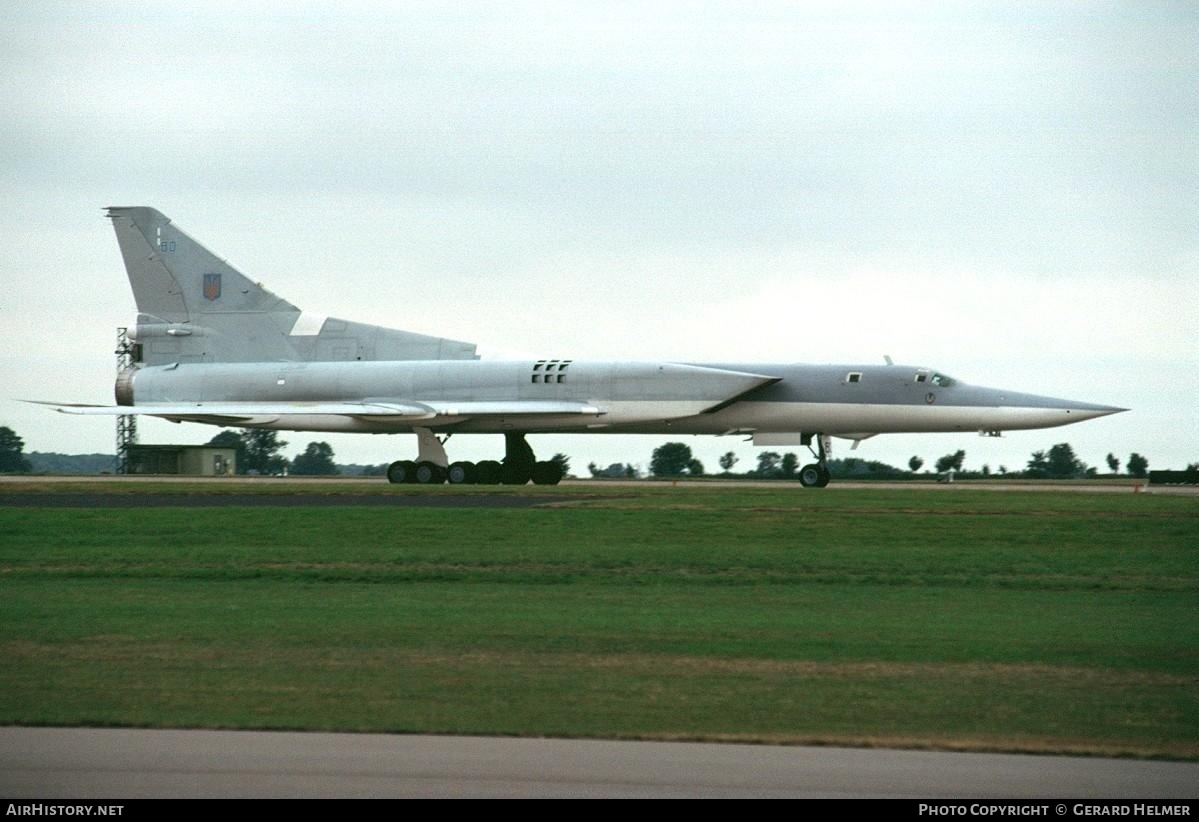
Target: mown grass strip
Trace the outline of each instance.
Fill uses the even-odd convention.
[[[1198,511],[1188,499],[1101,495],[866,491],[834,497],[768,489],[727,495],[711,489],[689,499],[659,486],[650,491],[532,510],[350,508],[0,509],[0,722],[255,727],[822,742],[1199,757]]]

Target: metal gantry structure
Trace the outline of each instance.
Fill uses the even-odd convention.
[[[135,415],[124,415],[116,417],[116,463],[115,470],[117,474],[129,474],[131,447],[137,443],[137,424]],[[115,352],[117,359],[117,372],[118,376],[134,365],[134,343],[130,338],[126,327],[117,327],[117,343]]]

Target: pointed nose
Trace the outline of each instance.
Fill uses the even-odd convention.
[[[1003,420],[1002,424],[993,426],[997,429],[1025,429],[1055,427],[1080,422],[1126,411],[1125,408],[1047,396],[1008,391],[999,389],[980,389],[977,394],[978,404],[991,406]]]
[[[1063,409],[1071,422],[1087,420],[1127,411],[1130,409],[1118,407],[1077,402],[1075,403],[1067,403]]]

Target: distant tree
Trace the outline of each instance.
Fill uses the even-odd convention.
[[[385,475],[389,464],[386,463],[375,465],[367,465],[363,467],[362,474],[364,476],[381,476]]]
[[[781,475],[781,455],[776,452],[770,451],[758,453],[758,465],[754,475],[761,478],[776,478]]]
[[[1149,462],[1146,458],[1139,454],[1134,452],[1129,457],[1127,461],[1127,466],[1128,472],[1131,476],[1141,478],[1147,476]]]
[[[281,473],[289,463],[278,452],[289,443],[278,439],[277,432],[263,429],[242,429],[242,435],[246,450],[246,470],[266,475]]]
[[[795,476],[799,468],[799,457],[793,452],[786,452],[783,456],[780,466],[782,475],[787,478],[791,478]]]
[[[650,465],[650,472],[655,476],[679,476],[687,469],[692,460],[692,454],[690,448],[683,443],[669,442],[653,450]]]
[[[998,469],[998,473],[1001,475],[1006,475],[1008,470],[1005,465],[1000,465]]]
[[[246,444],[244,432],[240,433],[232,430],[223,430],[209,441],[207,445],[236,449],[235,465],[237,474],[245,474],[248,469],[248,461]]]
[[[692,476],[704,476],[704,467],[701,461],[696,458],[692,458],[688,464],[687,469],[688,474]]]
[[[636,477],[636,469],[631,465],[626,465],[623,463],[613,463],[604,468],[599,467],[596,463],[592,462],[588,467],[592,477],[597,478],[611,478],[632,477]]]
[[[1067,443],[1060,443],[1051,447],[1046,458],[1048,476],[1055,478],[1069,478],[1085,474],[1086,466],[1076,456],[1071,446]]]
[[[640,469],[632,464],[628,464],[625,468],[624,477],[631,479],[637,479],[640,475]]]
[[[1035,478],[1042,478],[1048,476],[1049,470],[1049,464],[1044,451],[1035,451],[1031,456],[1026,468],[1026,475]]]
[[[1112,474],[1119,474],[1120,461],[1113,453],[1109,453],[1106,458],[1106,462]]]
[[[991,476],[991,469],[988,463],[982,466],[981,473],[985,476]]]
[[[828,468],[832,477],[840,479],[900,479],[908,476],[908,472],[903,469],[882,462],[864,460],[857,458],[848,458],[844,459],[829,459]]]
[[[7,427],[0,427],[0,473],[26,473],[32,470],[30,462],[24,458],[23,453],[24,444],[22,439],[11,429]]]
[[[924,464],[924,460],[918,456],[912,456],[908,463],[910,470],[914,473],[918,472]]]
[[[333,450],[327,442],[310,442],[304,453],[297,456],[291,466],[291,473],[299,475],[333,475],[339,473],[333,461]]]
[[[739,460],[733,451],[729,451],[719,458],[719,465],[725,473],[729,473]]]
[[[59,474],[103,474],[112,472],[114,460],[113,454],[78,454],[74,455],[38,452],[34,451],[25,454],[33,472]]]
[[[935,466],[938,473],[942,473],[946,472],[952,468],[956,471],[960,471],[964,462],[965,454],[965,450],[958,450],[954,454],[946,455],[938,459]]]
[[[562,453],[556,453],[550,460],[550,462],[557,464],[561,470],[561,474],[564,478],[569,475],[570,463],[569,457]]]

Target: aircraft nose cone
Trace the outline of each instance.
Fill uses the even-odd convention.
[[[1086,420],[1123,412],[1130,410],[1125,408],[1084,403],[1073,403],[1067,405],[1064,410],[1073,420]]]
[[[1125,408],[1047,396],[993,389],[981,389],[978,395],[980,404],[989,404],[1003,410],[1004,419],[994,428],[999,429],[1014,429],[1045,428],[1071,424],[1126,411]]]

